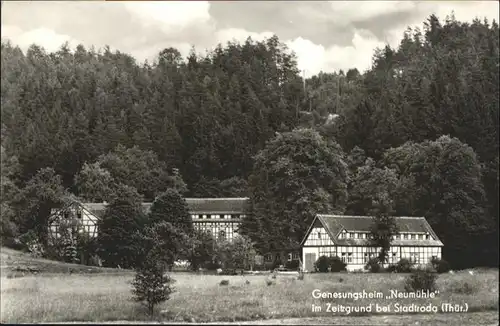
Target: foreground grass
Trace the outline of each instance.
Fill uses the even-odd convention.
[[[324,311],[327,303],[360,306],[365,306],[371,303],[408,305],[412,303],[425,304],[431,303],[440,306],[442,302],[468,304],[469,312],[498,311],[498,270],[476,271],[474,275],[464,272],[441,275],[438,280],[439,293],[435,299],[361,299],[356,301],[352,299],[313,299],[312,292],[315,288],[322,291],[341,292],[378,291],[387,293],[391,290],[404,290],[405,275],[395,274],[316,274],[306,275],[305,280],[300,281],[291,276],[278,276],[273,285],[267,286],[267,276],[228,276],[198,275],[182,273],[174,274],[176,292],[172,295],[171,299],[158,308],[167,312],[158,315],[157,319],[166,321],[210,322],[294,318],[328,318],[345,316],[345,313],[333,313]],[[150,320],[141,306],[131,300],[131,285],[132,275],[108,275],[100,274],[74,275],[34,276],[9,279],[2,276],[1,303],[1,322],[15,323],[28,322],[48,322],[85,321],[96,322],[129,320],[133,321]],[[452,314],[427,315],[427,318],[443,318],[448,321],[462,314]],[[312,304],[323,306],[322,312],[313,312],[311,308]],[[229,286],[218,286],[221,279],[230,280]],[[389,318],[400,318],[401,313],[396,315]],[[247,279],[251,284],[244,284]],[[355,318],[372,318],[367,316]]]
[[[384,315],[362,316],[351,317],[347,316],[337,317],[316,317],[258,320],[237,322],[238,325],[422,325],[445,326],[451,325],[490,326],[497,326],[499,318],[496,311],[485,312],[430,315],[428,314],[406,315]],[[164,323],[160,322],[118,321],[112,321],[110,322],[100,322],[95,324],[147,324]],[[236,323],[228,322],[217,322],[213,323],[206,323],[206,325],[233,325]],[[168,322],[172,325],[181,324],[185,325],[190,323],[184,323]]]

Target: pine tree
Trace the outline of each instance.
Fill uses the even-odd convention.
[[[165,267],[151,258],[145,263],[136,269],[136,274],[133,283],[132,282],[133,287],[132,291],[135,301],[143,303],[147,307],[148,313],[152,316],[154,313],[155,306],[170,299],[170,295],[176,291],[174,289],[171,284],[175,281],[168,275],[167,276]]]

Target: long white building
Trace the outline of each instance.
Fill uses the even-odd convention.
[[[185,198],[193,221],[193,228],[207,230],[211,232],[213,237],[218,240],[230,240],[237,235],[237,230],[244,216],[244,209],[248,198]],[[61,228],[65,228],[71,232],[86,232],[92,237],[97,236],[98,229],[98,222],[102,217],[106,208],[106,203],[82,203],[76,200],[72,200],[64,207],[60,209],[54,209],[49,219],[49,234],[51,238],[58,238],[61,234]],[[145,213],[148,213],[153,203],[143,203],[142,206]]]
[[[381,248],[374,247],[370,240],[370,229],[374,219],[368,216],[322,215],[317,215],[310,226],[301,244],[302,252],[302,268],[306,271],[313,271],[315,261],[321,256],[337,256],[347,264],[346,268],[350,271],[362,270],[369,260],[378,256]],[[443,244],[434,232],[424,217],[395,217],[396,224],[400,232],[393,237],[387,264],[396,264],[401,258],[406,258],[416,265],[426,265],[433,257],[441,259],[441,251]]]

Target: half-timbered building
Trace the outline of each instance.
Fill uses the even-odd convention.
[[[381,248],[374,247],[370,239],[371,234],[370,229],[374,219],[369,216],[318,215],[317,215],[310,226],[301,244],[302,250],[302,268],[306,271],[313,271],[316,260],[321,256],[338,256],[346,265],[347,271],[362,270],[369,260],[378,256]],[[442,243],[424,217],[394,217],[399,232],[393,236],[386,265],[397,263],[401,258],[406,258],[416,265],[425,265],[433,258],[441,258]]]
[[[194,228],[209,231],[216,240],[232,240],[237,234],[238,227],[245,216],[245,206],[248,198],[186,198],[186,200],[193,223]],[[85,232],[92,237],[97,236],[98,228],[98,222],[102,217],[106,208],[106,203],[83,203],[76,200],[72,200],[60,209],[54,209],[49,219],[49,232],[50,238],[55,239],[59,238],[63,231],[70,231],[72,234]],[[143,203],[142,207],[145,213],[148,213],[153,203]]]

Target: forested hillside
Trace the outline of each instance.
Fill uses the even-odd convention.
[[[61,193],[71,192],[89,200],[103,199],[107,194],[92,194],[90,188],[108,177],[136,188],[145,200],[153,200],[156,192],[175,186],[188,197],[244,196],[248,194],[248,177],[252,174],[253,158],[277,132],[291,131],[300,125],[315,128],[325,138],[339,143],[344,152],[369,157],[380,168],[393,168],[399,179],[408,181],[406,200],[399,200],[396,214],[425,215],[445,241],[456,245],[455,256],[462,250],[472,260],[469,264],[498,265],[498,194],[499,30],[497,23],[477,20],[471,23],[458,22],[452,17],[443,22],[432,15],[421,29],[408,29],[398,48],[385,47],[373,54],[373,67],[362,74],[354,68],[346,72],[322,73],[304,81],[300,75],[294,55],[275,37],[263,42],[227,43],[201,56],[194,51],[185,59],[173,47],[161,51],[155,63],[139,64],[126,53],[62,46],[57,53],[48,53],[35,44],[25,53],[13,44],[1,42],[2,236],[18,235],[40,226]],[[346,205],[356,212],[356,202]],[[339,114],[332,122],[328,114]]]

